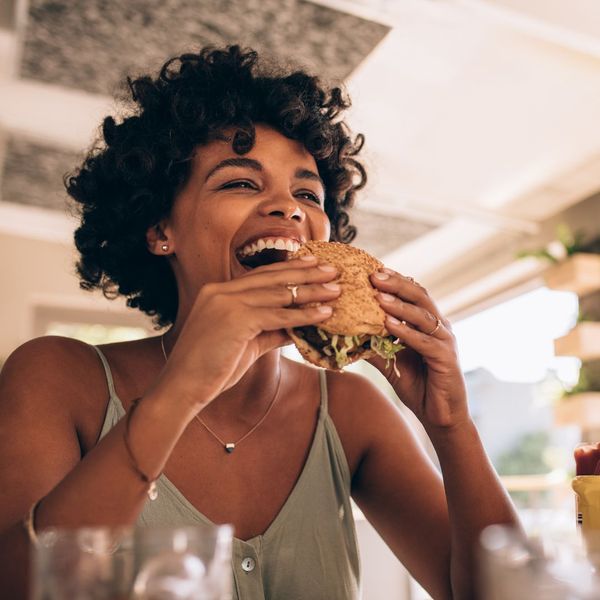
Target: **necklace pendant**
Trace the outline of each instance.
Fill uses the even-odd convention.
[[[152,481],[147,492],[148,498],[152,501],[156,500],[158,496],[158,491],[156,481]]]
[[[226,443],[224,448],[227,453],[232,453],[235,448],[235,443]]]

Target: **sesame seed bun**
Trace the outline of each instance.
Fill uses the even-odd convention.
[[[297,251],[291,254],[289,258],[294,258],[310,254],[317,256],[319,264],[326,263],[334,265],[339,270],[339,275],[334,281],[341,286],[341,294],[335,299],[328,302],[308,303],[304,306],[332,305],[333,315],[317,325],[321,330],[332,335],[345,336],[356,336],[367,335],[390,336],[384,325],[385,314],[375,296],[378,292],[371,284],[369,276],[383,267],[381,262],[361,249],[346,244],[335,242],[309,241]],[[288,333],[303,357],[312,364],[329,369],[340,370],[334,356],[327,356],[318,348],[312,345],[295,329],[287,329]],[[360,348],[348,355],[347,364],[376,355],[375,351],[369,348]]]

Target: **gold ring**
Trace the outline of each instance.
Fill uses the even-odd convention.
[[[430,332],[427,334],[425,334],[431,336],[435,334],[440,327],[441,327],[442,323],[440,319],[436,317],[436,321],[437,321],[435,328]]]
[[[291,293],[292,294],[292,298],[291,305],[294,305],[297,298],[298,292],[298,286],[296,285],[291,284],[287,284],[286,287]]]
[[[423,288],[423,286],[412,277],[408,276],[406,276],[406,279],[412,284],[420,288]]]

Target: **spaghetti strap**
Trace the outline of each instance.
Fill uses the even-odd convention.
[[[96,345],[91,346],[95,349],[99,356],[103,365],[106,376],[109,393],[111,399],[116,398],[116,393],[113,380],[112,373],[110,367],[106,358],[102,352]]]
[[[328,411],[328,397],[327,388],[326,369],[320,369],[319,372],[320,387],[321,397],[321,412],[324,416]]]

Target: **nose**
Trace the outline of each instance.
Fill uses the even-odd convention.
[[[278,195],[277,197],[273,197],[265,201],[260,208],[260,214],[263,216],[277,216],[288,220],[292,219],[300,223],[304,222],[306,218],[306,214],[301,206],[292,196]]]

